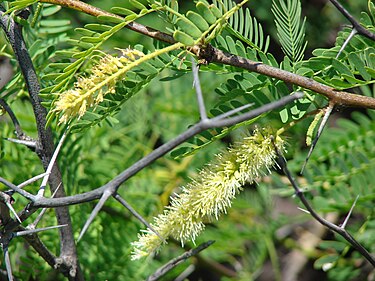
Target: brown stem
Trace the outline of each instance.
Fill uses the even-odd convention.
[[[108,12],[96,7],[80,1],[74,0],[42,0],[39,2],[49,3],[66,7],[97,17],[100,16],[108,16],[115,17],[120,19],[124,19],[124,18],[115,14]],[[157,40],[172,44],[177,43],[172,36],[154,29],[135,22],[130,22],[126,27],[131,30],[153,38]]]
[[[204,59],[208,62],[212,62],[216,63],[229,65],[255,72],[293,84],[313,91],[319,94],[326,96],[332,104],[354,107],[360,107],[364,108],[375,109],[375,98],[350,93],[343,91],[338,91],[333,88],[320,83],[310,78],[305,77],[283,70],[258,62],[252,61],[248,59],[224,52],[210,45],[204,46],[197,45],[188,49],[193,53],[199,57]],[[110,16],[122,19],[122,17],[100,9],[80,1],[74,0],[41,0],[40,2],[50,3],[63,6],[77,10],[93,16]],[[137,32],[148,36],[160,41],[172,44],[176,42],[171,35],[161,32],[135,22],[131,22],[125,27]]]
[[[356,107],[360,107],[372,109],[375,109],[375,98],[350,93],[344,91],[340,91],[311,79],[274,67],[258,62],[257,62],[231,54],[224,52],[213,47],[208,46],[207,48],[213,48],[209,53],[208,61],[229,65],[245,69],[284,81],[285,82],[300,86],[306,89],[308,89],[325,96],[335,105],[342,105]]]

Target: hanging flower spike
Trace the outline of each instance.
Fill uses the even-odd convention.
[[[255,130],[253,134],[245,137],[241,142],[237,142],[233,146],[223,153],[218,155],[215,162],[207,165],[204,169],[199,172],[198,179],[191,182],[185,187],[182,188],[182,193],[172,198],[170,206],[166,207],[164,213],[155,218],[152,225],[159,235],[165,239],[172,237],[180,241],[183,246],[186,241],[194,241],[197,236],[205,227],[204,222],[218,220],[219,216],[223,213],[225,214],[236,194],[240,192],[245,183],[253,183],[260,175],[264,173],[264,168],[269,173],[269,168],[273,166],[275,162],[276,155],[270,130],[266,129]],[[133,248],[132,257],[133,260],[148,256],[158,251],[162,245],[164,241],[149,229],[143,231],[143,233],[138,235],[139,240],[132,243]],[[280,137],[276,137],[274,143],[280,150],[284,150],[284,142]]]
[[[62,114],[59,120],[59,124],[66,123],[70,120],[75,117],[81,118],[86,113],[87,109],[96,105],[103,101],[106,94],[115,92],[115,87],[116,83],[125,77],[126,73],[125,68],[145,55],[142,52],[134,49],[120,49],[122,56],[116,57],[106,54],[92,70],[92,74],[88,77],[80,77],[74,85],[74,89],[68,90],[60,94],[58,99],[55,103],[54,112]],[[133,66],[137,66],[136,62]]]

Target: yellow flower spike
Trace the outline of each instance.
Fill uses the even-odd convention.
[[[111,93],[115,93],[115,86],[117,82],[124,78],[131,65],[138,66],[135,62],[145,55],[137,50],[127,49],[122,51],[122,57],[115,57],[107,54],[103,56],[97,65],[92,68],[92,74],[88,77],[79,77],[74,84],[75,88],[66,91],[60,94],[58,99],[55,103],[54,112],[62,114],[59,120],[59,124],[66,123],[73,118],[77,117],[80,118],[86,113],[87,109],[96,105],[103,101],[106,94]]]
[[[252,135],[244,137],[241,141],[236,143],[226,151],[218,155],[215,162],[208,165],[200,171],[197,180],[193,180],[186,187],[182,187],[182,192],[171,199],[171,205],[167,207],[163,213],[154,219],[153,227],[165,240],[172,237],[180,241],[183,246],[186,241],[194,241],[199,234],[205,227],[204,223],[216,220],[231,207],[232,201],[237,193],[241,191],[244,184],[248,182],[253,183],[262,173],[269,172],[274,163],[276,156],[270,130],[263,129],[261,130],[255,130]],[[133,248],[132,259],[134,260],[151,255],[160,249],[164,241],[149,229],[138,235],[139,240],[132,243]],[[274,141],[276,145],[280,150],[284,150],[284,142],[280,137],[276,137]]]

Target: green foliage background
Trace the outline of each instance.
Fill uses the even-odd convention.
[[[119,95],[109,97],[107,103],[75,124],[76,133],[70,135],[58,160],[68,194],[81,193],[100,186],[163,143],[185,130],[199,118],[188,60],[181,61],[175,52],[149,62],[148,68],[141,68],[128,75],[134,83],[118,83]],[[271,10],[271,0],[248,4],[254,33],[251,39],[235,22],[211,43],[221,49],[310,77],[339,89],[354,88],[355,92],[374,97],[374,44],[368,39],[356,36],[338,59],[334,57],[351,30],[345,28],[336,36],[336,31],[344,20],[333,7],[325,4],[319,12],[317,8],[308,8],[309,3],[302,3],[302,15],[306,15],[306,30],[295,48],[300,50],[301,56],[292,56],[279,42],[280,31],[276,28]],[[335,212],[342,216],[348,212],[355,198],[359,195],[354,218],[349,225],[350,232],[371,252],[375,252],[374,188],[374,112],[355,111],[351,116],[345,108],[331,127],[327,128],[308,165],[302,186],[313,193],[311,199],[315,208],[322,213]],[[312,219],[304,213],[292,218],[285,215],[273,213],[275,196],[289,196],[293,193],[277,174],[256,186],[248,186],[235,202],[228,215],[206,229],[197,243],[213,238],[217,242],[202,254],[202,259],[226,264],[234,268],[240,264],[240,274],[235,278],[226,277],[221,280],[254,280],[261,274],[264,264],[270,259],[277,280],[282,269],[277,252],[278,248],[298,249],[298,244],[290,246],[289,239],[276,235],[280,228],[293,222],[303,222]],[[256,122],[259,126],[268,125],[278,128],[327,103],[321,98],[308,91],[309,97],[278,112],[274,112],[230,130],[211,130],[196,137],[168,156],[157,161],[126,182],[120,193],[137,211],[150,220],[168,204],[169,196],[196,174],[200,168]],[[142,280],[171,258],[183,252],[179,246],[171,241],[153,261],[130,261],[130,242],[137,240],[137,234],[143,226],[122,209],[115,200],[110,200],[78,245],[79,258],[86,277],[91,280]],[[72,86],[76,72],[63,76],[71,55],[81,52],[84,59],[92,43],[81,40],[86,33],[98,27],[84,25],[96,23],[96,19],[76,12],[45,5],[35,28],[26,25],[24,30],[33,60],[41,79],[47,107],[54,103],[53,93]],[[258,74],[245,72],[227,66],[209,65],[202,68],[201,77],[206,105],[213,116],[250,102],[258,106],[290,93],[290,85]],[[316,249],[308,254],[318,271],[327,262],[333,262],[333,268],[326,275],[326,280],[348,280],[360,276],[364,261],[357,253],[349,251],[349,247],[338,237],[330,237]],[[13,136],[13,127],[7,117],[2,117],[0,131],[1,158],[0,175],[16,184],[42,172],[38,159],[31,151],[7,142],[4,138]],[[27,134],[36,137],[33,114],[15,61],[4,39],[0,38],[4,42],[3,54],[10,57],[16,76],[0,93],[10,104]],[[57,280],[48,266],[21,239],[10,248],[15,273],[22,279]],[[291,169],[297,174],[306,155],[304,140],[311,116],[286,132]],[[159,44],[123,28],[100,46],[102,51],[114,54],[118,48],[133,46],[152,52]],[[90,203],[70,207],[76,237],[94,205]],[[365,1],[348,1],[348,9],[368,27],[374,31],[374,16],[360,12],[368,10]],[[141,18],[139,22],[158,28],[173,30],[173,19],[167,24],[154,13]],[[41,234],[41,239],[56,252],[58,248],[57,232],[51,231]],[[109,11],[113,6],[120,6],[119,1],[93,1],[93,4]],[[76,70],[84,76],[95,61],[95,55],[91,61],[82,60],[82,66]],[[164,280],[171,280],[185,269],[193,261],[188,261],[170,273]],[[51,210],[41,223],[46,226],[56,223]],[[190,2],[180,1],[180,13],[195,7]],[[53,115],[49,116],[57,138],[61,133]],[[25,200],[17,196],[15,208],[24,206]],[[27,189],[34,192],[39,187],[35,184]],[[242,17],[250,16],[244,9]],[[106,30],[114,30],[112,23]],[[271,36],[267,49],[267,35]],[[120,5],[130,5],[126,0]],[[307,51],[303,52],[306,41]]]

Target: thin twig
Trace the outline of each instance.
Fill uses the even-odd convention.
[[[172,269],[192,256],[194,256],[214,243],[215,242],[211,240],[201,244],[195,248],[192,249],[186,252],[178,257],[173,259],[158,269],[157,271],[147,278],[147,281],[154,281],[159,279]]]
[[[114,17],[120,19],[125,19],[118,15],[108,12],[96,7],[86,3],[82,1],[72,0],[42,0],[39,2],[49,3],[66,7],[91,15],[95,17],[102,16],[109,16]],[[177,43],[172,36],[168,34],[162,32],[135,22],[130,22],[126,27],[129,29],[139,33],[156,39],[157,40],[171,44]]]
[[[17,118],[12,110],[8,105],[4,99],[0,98],[0,105],[8,114],[13,123],[16,133],[17,138],[22,139],[25,135]]]
[[[358,33],[370,39],[375,41],[375,34],[370,31],[361,25],[337,0],[330,0],[331,3],[350,21],[354,28],[355,29],[356,29]]]
[[[295,181],[287,167],[287,163],[285,159],[275,144],[275,150],[278,157],[277,162],[282,169],[284,173],[287,177],[292,185],[295,191],[296,196],[297,196],[312,216],[320,223],[341,236],[353,246],[361,255],[375,267],[375,259],[371,255],[352,235],[344,228],[338,226],[330,222],[319,216],[311,206],[304,195],[303,191],[299,188],[297,182]]]
[[[237,67],[262,74],[274,78],[311,90],[328,98],[333,103],[336,105],[342,105],[354,107],[360,107],[364,108],[375,109],[375,98],[354,94],[343,91],[339,91],[329,86],[320,83],[310,78],[307,78],[281,69],[264,64],[260,62],[254,61],[235,55],[219,50],[207,44],[205,52],[201,47],[200,52],[201,56],[205,55],[205,59],[209,62],[231,65]]]

